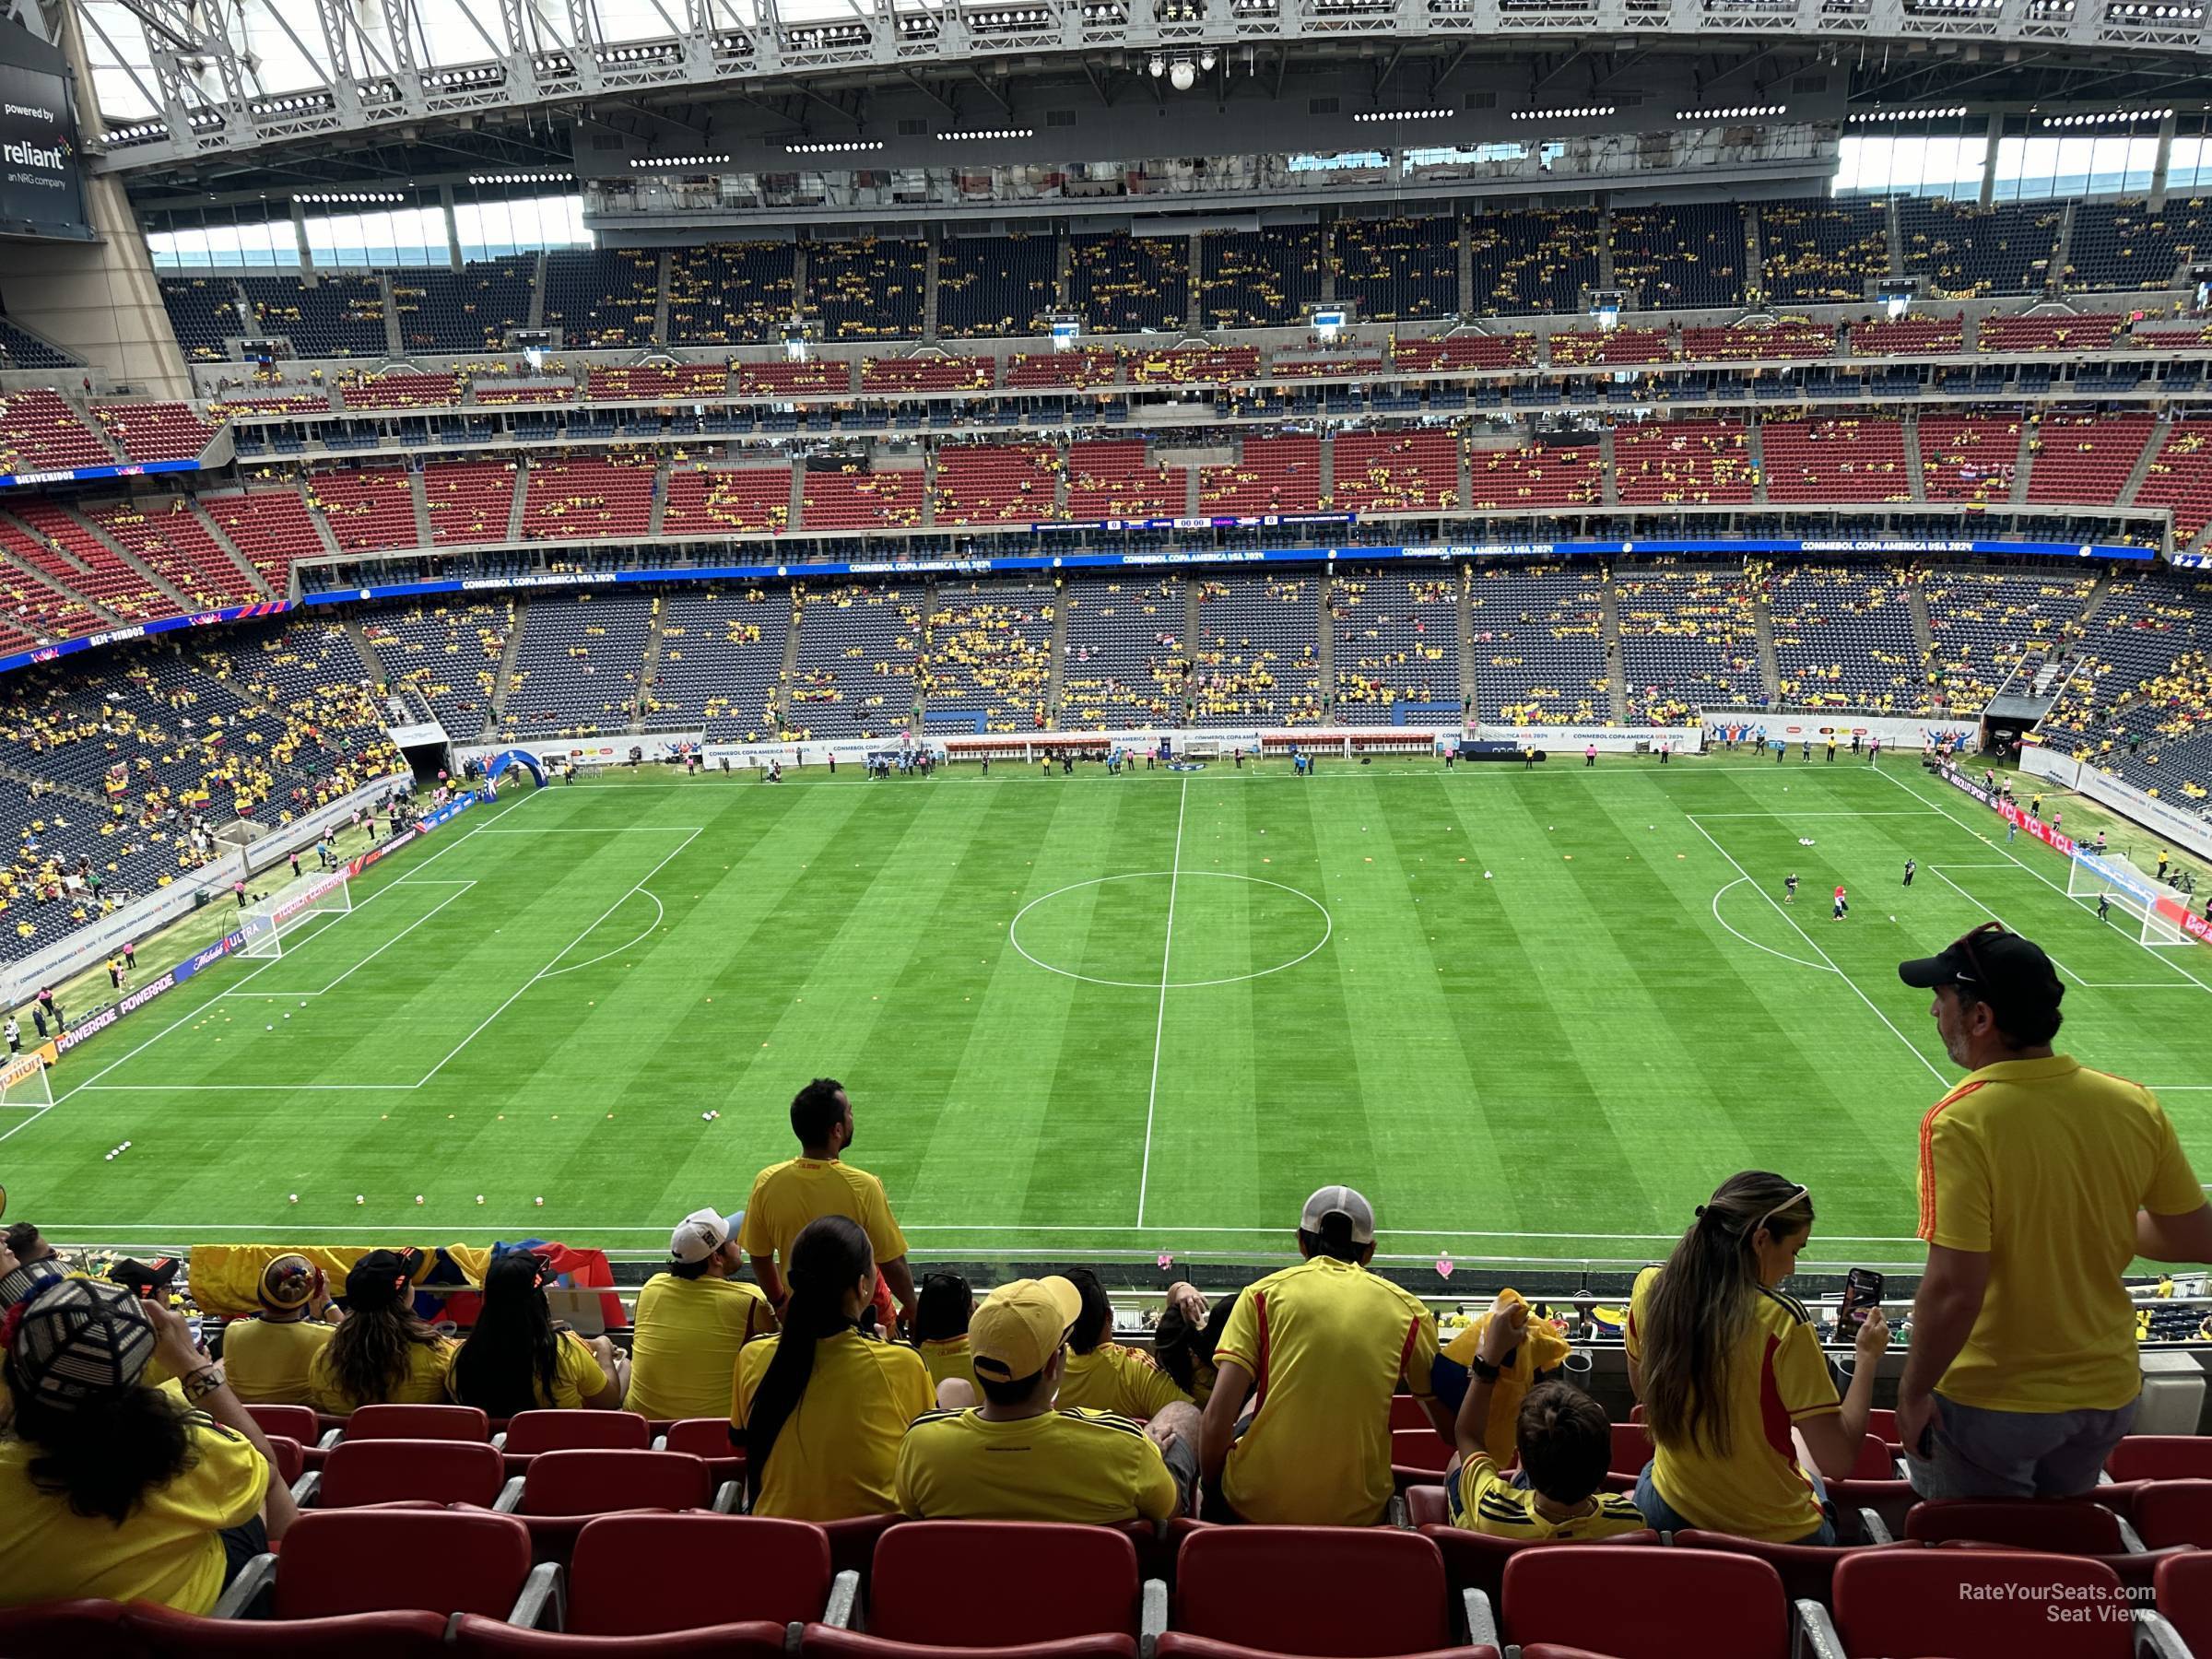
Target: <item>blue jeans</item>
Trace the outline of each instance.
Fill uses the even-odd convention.
[[[1639,1476],[1632,1499],[1649,1526],[1657,1532],[1667,1533],[1694,1529],[1697,1524],[1677,1512],[1658,1492],[1653,1479],[1653,1464],[1648,1462]],[[1839,1541],[1824,1483],[1817,1470],[1806,1471],[1824,1516],[1820,1526],[1813,1532],[1790,1543],[1830,1547]]]
[[[2115,1410],[2079,1410],[2045,1414],[2013,1413],[1964,1406],[1937,1394],[1937,1423],[1932,1433],[1932,1457],[1924,1458],[1908,1448],[1907,1472],[1915,1491],[1924,1498],[2059,1498],[2087,1496],[2094,1490],[2107,1454],[2132,1426],[2140,1400]]]

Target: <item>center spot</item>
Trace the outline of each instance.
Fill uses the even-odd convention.
[[[1197,989],[1264,977],[1301,963],[1326,945],[1334,924],[1324,905],[1300,889],[1265,878],[1215,871],[1135,872],[1075,883],[1034,899],[1017,914],[1009,935],[1015,948],[1036,967],[1086,982],[1158,992],[1161,987],[1164,956],[1167,989]],[[1172,941],[1168,938],[1172,898]]]

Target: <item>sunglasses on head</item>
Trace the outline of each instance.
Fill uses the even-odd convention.
[[[1989,977],[1979,958],[1974,947],[1977,939],[2003,936],[2009,931],[1999,922],[1994,920],[1981,924],[1960,936],[1949,948],[1962,953],[1972,971],[1974,985],[1978,988],[1989,984]]]

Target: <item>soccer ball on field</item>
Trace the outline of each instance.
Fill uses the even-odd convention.
[[[534,1199],[534,1205],[542,1207],[545,1202],[542,1196],[538,1196]]]

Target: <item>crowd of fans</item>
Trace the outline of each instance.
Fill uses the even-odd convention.
[[[1848,1477],[1860,1454],[1890,1325],[1871,1301],[1842,1315],[1853,1362],[1840,1390],[1813,1313],[1785,1288],[1816,1228],[1811,1189],[1768,1171],[1734,1174],[1697,1206],[1665,1260],[1637,1276],[1625,1318],[1626,1358],[1653,1453],[1627,1491],[1612,1486],[1613,1425],[1565,1365],[1595,1320],[1587,1304],[1555,1321],[1509,1289],[1477,1316],[1440,1324],[1425,1302],[1371,1267],[1379,1234],[1370,1201],[1341,1184],[1316,1190],[1296,1220],[1297,1262],[1211,1303],[1186,1282],[1170,1288],[1148,1351],[1116,1341],[1114,1305],[1088,1270],[1004,1283],[978,1300],[956,1274],[917,1272],[880,1180],[848,1162],[855,1112],[840,1082],[816,1078],[790,1104],[797,1156],[761,1170],[740,1213],[702,1207],[675,1226],[665,1268],[642,1287],[628,1353],[551,1316],[552,1255],[521,1246],[492,1255],[465,1334],[421,1317],[422,1253],[371,1249],[346,1271],[343,1306],[306,1256],[275,1254],[257,1277],[258,1313],[223,1327],[211,1346],[135,1263],[102,1280],[69,1273],[34,1227],[18,1225],[1,1249],[0,1606],[76,1595],[145,1599],[204,1614],[247,1558],[278,1544],[299,1512],[249,1406],[306,1405],[342,1418],[370,1406],[456,1402],[501,1420],[533,1409],[626,1410],[652,1419],[725,1418],[751,1512],[826,1523],[871,1516],[1373,1526],[1394,1499],[1394,1397],[1456,1449],[1441,1476],[1452,1524],[1511,1540],[1586,1539],[1696,1527],[1772,1543],[1834,1544],[1838,1515],[1825,1483]],[[2121,1276],[2134,1257],[2201,1264],[2212,1257],[2212,1209],[2154,1096],[2053,1051],[2065,988],[2041,947],[1991,922],[1898,973],[1927,993],[1939,1041],[1965,1077],[1922,1117],[1920,1238],[1928,1245],[1895,1413],[1911,1484],[1922,1497],[2085,1495],[2133,1421],[2141,1390],[2137,1312]]]

